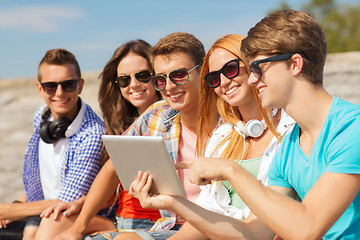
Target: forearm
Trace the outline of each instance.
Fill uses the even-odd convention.
[[[0,204],[0,219],[16,220],[31,216],[38,215],[40,215],[43,210],[61,201],[59,199],[55,199],[53,200],[46,200],[27,203]]]
[[[261,222],[256,219],[247,222],[243,221],[213,212],[206,210],[186,199],[181,197],[174,196],[171,210],[182,217],[190,224],[202,233],[209,238],[214,239],[272,239],[274,235],[271,231],[264,226]]]
[[[83,233],[86,227],[90,221],[92,217],[96,215],[96,213],[100,210],[113,194],[116,190],[118,183],[119,185],[119,180],[113,167],[111,160],[108,160],[99,173],[95,179],[90,189],[85,201],[82,209],[77,219],[72,227],[75,231],[79,233]]]
[[[228,172],[229,180],[235,190],[259,219],[273,231],[285,239],[320,239],[330,228],[342,214],[354,199],[359,190],[359,176],[333,173],[325,173],[320,177],[307,194],[302,202],[298,202],[285,195],[291,191],[281,191],[286,188],[270,186],[277,191],[264,186],[248,172],[238,165],[234,171]]]

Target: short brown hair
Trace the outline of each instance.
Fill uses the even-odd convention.
[[[323,85],[323,73],[327,52],[327,43],[323,32],[320,26],[310,15],[303,11],[287,10],[281,10],[283,11],[278,11],[264,18],[248,31],[248,35],[244,41],[243,39],[242,49],[243,53],[249,58],[252,58],[258,55],[275,55],[287,53],[301,53],[305,55],[304,62],[304,66],[302,70],[302,75],[315,85]]]
[[[42,59],[39,64],[38,70],[42,64],[59,65],[61,65],[70,64],[75,66],[75,70],[76,74],[80,79],[81,77],[81,73],[79,65],[75,57],[72,53],[65,49],[60,48],[58,49],[52,49],[47,51]],[[41,77],[38,71],[38,81],[40,81]]]
[[[160,40],[153,48],[151,56],[151,63],[153,64],[154,60],[157,56],[166,55],[164,56],[171,54],[175,52],[182,52],[186,53],[190,55],[194,61],[195,65],[202,65],[203,59],[205,55],[205,50],[203,44],[193,35],[188,33],[180,32],[177,32],[170,34]]]

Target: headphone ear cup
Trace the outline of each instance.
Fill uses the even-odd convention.
[[[246,136],[249,136],[255,138],[260,137],[263,133],[265,129],[265,126],[261,121],[253,119],[253,120],[248,121],[245,126],[245,132]]]
[[[51,122],[47,121],[45,121],[40,124],[40,136],[43,141],[50,144],[56,142],[57,139],[51,135],[49,127],[50,129]]]
[[[40,136],[43,141],[47,143],[53,143],[57,141],[57,140],[65,137],[65,133],[68,127],[71,123],[70,119],[64,118],[60,118],[56,120],[51,122],[52,121],[45,121],[40,124]]]
[[[69,119],[65,118],[60,118],[52,122],[51,123],[49,128],[50,132],[54,137],[58,139],[63,138],[65,137],[65,133],[67,129],[71,123],[71,122]]]

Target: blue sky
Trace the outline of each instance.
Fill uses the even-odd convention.
[[[36,76],[37,65],[46,51],[53,48],[66,48],[75,54],[83,72],[101,70],[112,55],[115,49],[124,42],[135,39],[143,39],[154,45],[161,38],[172,32],[181,31],[192,33],[203,42],[207,50],[216,39],[226,34],[231,33],[246,35],[249,28],[266,15],[267,11],[280,6],[281,0],[253,0],[249,1],[237,0],[184,0],[180,1],[166,0],[133,0],[129,1],[69,0],[54,1],[42,0],[1,0],[0,5],[0,79]],[[285,1],[296,10],[306,1],[296,0]]]

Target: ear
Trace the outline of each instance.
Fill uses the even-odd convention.
[[[85,79],[81,78],[78,84],[79,84],[78,89],[78,94],[81,94],[84,84],[84,80]]]
[[[299,75],[301,73],[303,66],[304,62],[303,61],[303,57],[299,54],[297,53],[292,56],[292,61],[291,70],[292,70],[294,75]]]
[[[43,90],[41,84],[39,81],[36,81],[36,86],[38,93],[41,98],[44,98],[43,93],[44,95]]]

